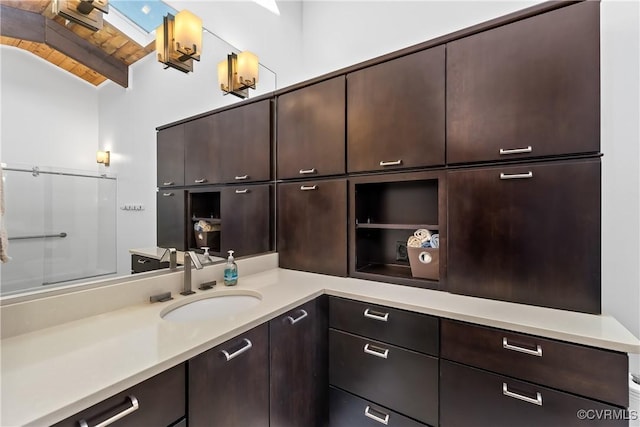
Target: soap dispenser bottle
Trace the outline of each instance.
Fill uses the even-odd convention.
[[[229,255],[224,270],[224,284],[227,286],[232,286],[237,284],[238,278],[238,269],[233,256],[233,250],[228,250]]]

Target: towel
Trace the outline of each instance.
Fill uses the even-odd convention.
[[[2,167],[0,164],[0,262],[5,263],[9,260],[8,253],[8,240],[7,235],[4,224],[4,216],[5,212],[4,197],[3,184],[4,180],[3,174]]]

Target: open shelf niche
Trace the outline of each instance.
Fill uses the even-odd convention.
[[[189,193],[189,216],[190,220],[188,224],[188,246],[189,250],[195,250],[199,252],[203,252],[202,247],[207,246],[211,255],[220,256],[221,252],[221,214],[220,191],[211,190],[205,191],[193,191]],[[218,230],[206,232],[195,231],[194,226],[200,221],[205,221],[214,226]]]

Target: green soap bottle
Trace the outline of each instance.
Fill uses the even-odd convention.
[[[224,270],[224,284],[227,286],[232,286],[237,284],[238,278],[238,269],[233,256],[233,250],[228,250],[229,255]]]

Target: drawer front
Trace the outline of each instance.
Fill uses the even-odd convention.
[[[559,427],[582,426],[626,426],[628,422],[624,410],[595,401],[484,371],[474,368],[443,360],[441,364],[441,410],[440,427],[472,426],[503,427],[533,427],[548,426]]]
[[[437,356],[439,349],[439,320],[434,317],[362,302],[337,298],[330,298],[330,327],[360,335],[432,355]]]
[[[160,262],[159,260],[138,255],[132,254],[132,260],[131,258],[132,265],[131,269],[133,273],[137,273],[155,270],[169,267],[169,262]]]
[[[330,427],[377,427],[384,425],[391,427],[423,427],[426,426],[402,415],[383,407],[336,388],[330,386]]]
[[[330,329],[329,336],[329,384],[339,387],[371,401],[427,424],[437,425],[438,419],[438,359],[415,352],[377,341],[366,339],[343,332]]]
[[[168,426],[173,424],[185,416],[186,412],[186,383],[185,379],[186,371],[184,364],[180,364],[85,410],[54,425],[54,427],[76,427],[81,424],[83,419],[90,427],[99,424],[128,411],[128,413],[109,425],[116,427]]]
[[[628,358],[626,354],[556,341],[548,339],[462,323],[443,319],[441,323],[442,327],[441,357],[447,359],[544,385],[625,407],[628,407]]]

